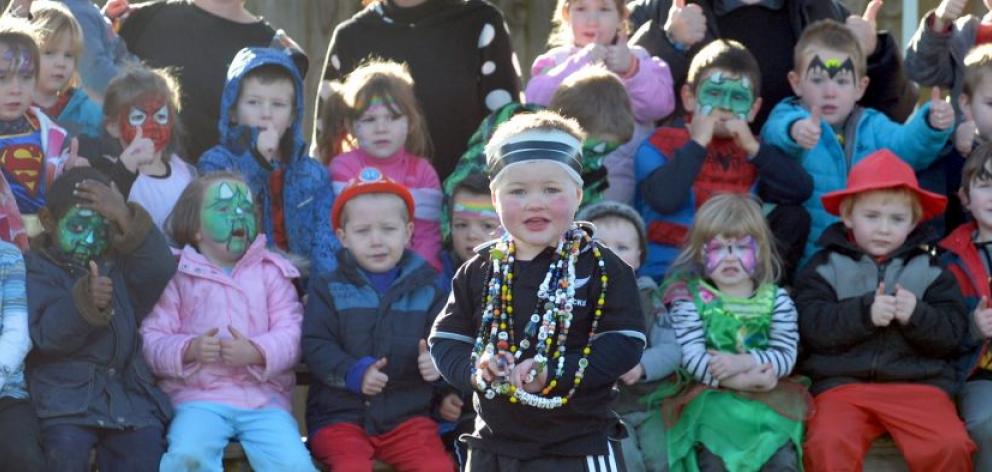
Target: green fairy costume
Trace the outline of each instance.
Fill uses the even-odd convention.
[[[722,459],[728,470],[739,472],[758,471],[783,446],[791,442],[801,459],[804,418],[808,407],[808,396],[804,386],[781,378],[776,388],[769,392],[760,393],[711,388],[692,382],[676,397],[665,401],[663,409],[666,421],[670,426],[667,438],[670,470],[674,472],[698,470],[696,446],[700,444]],[[702,280],[696,279],[687,282],[685,296],[692,300],[704,325],[707,349],[733,353],[767,349],[771,324],[778,288],[772,284],[761,285],[751,298],[729,296]]]

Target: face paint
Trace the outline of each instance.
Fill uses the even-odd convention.
[[[250,192],[246,185],[240,182],[225,180],[221,180],[212,184],[205,193],[201,210],[201,225],[203,236],[215,245],[223,247],[229,254],[240,257],[255,238],[257,234],[255,215],[255,209]]]
[[[710,75],[699,87],[697,97],[700,107],[700,113],[704,116],[708,115],[715,109],[727,110],[739,119],[746,119],[755,101],[755,97],[750,82],[747,77],[735,78],[724,77],[723,72],[717,71]]]
[[[855,78],[855,71],[852,59],[849,56],[843,63],[837,59],[829,59],[824,62],[819,55],[814,55],[809,64],[807,70],[807,75],[822,71],[831,79],[844,72],[850,72],[851,76]]]
[[[715,237],[706,243],[703,248],[703,255],[705,259],[706,273],[711,274],[717,269],[721,262],[730,256],[738,258],[744,271],[749,275],[754,275],[758,253],[757,243],[752,236],[748,235],[740,238],[723,239]]]
[[[35,74],[35,65],[29,51],[25,49],[15,48],[8,47],[0,57],[0,69],[21,75],[29,75],[33,77]]]
[[[173,124],[171,113],[169,106],[165,99],[156,93],[148,93],[141,96],[124,112],[119,116],[119,125],[122,138],[126,144],[130,144],[134,139],[140,127],[143,137],[149,139],[154,143],[156,152],[160,152],[170,143]]]
[[[102,215],[92,210],[78,207],[71,207],[58,222],[57,242],[61,251],[71,257],[77,262],[84,265],[89,261],[97,258],[104,253],[109,245],[108,224]]]

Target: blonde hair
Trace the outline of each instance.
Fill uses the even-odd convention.
[[[565,17],[567,10],[575,0],[558,0],[552,20],[553,28],[548,40],[548,47],[555,47],[572,44],[573,40],[568,22]],[[600,0],[604,2],[608,2],[612,1],[620,18],[619,28],[629,33],[628,29],[629,27],[627,20],[629,13],[625,0]]]
[[[75,68],[71,77],[64,88],[68,89],[78,84],[78,67],[84,44],[84,40],[81,27],[68,8],[57,2],[46,0],[33,1],[30,8],[31,14],[31,24],[35,28],[38,39],[38,45],[41,54],[55,46],[56,42],[67,36],[69,40],[71,52],[74,57]]]
[[[839,209],[839,215],[845,218],[850,217],[854,207],[857,202],[869,196],[876,195],[880,196],[883,202],[888,202],[894,200],[899,200],[908,201],[910,206],[914,225],[922,220],[923,209],[918,197],[912,190],[904,187],[895,187],[893,188],[886,188],[861,192],[851,195],[840,202]]]
[[[702,251],[707,242],[719,235],[731,238],[751,236],[757,245],[756,264],[755,271],[752,277],[756,286],[775,282],[780,277],[781,265],[773,241],[773,237],[765,219],[760,206],[754,197],[744,194],[720,194],[711,198],[698,209],[685,244],[670,268],[666,278],[672,280],[699,277],[705,277],[705,272]]]
[[[851,58],[855,68],[855,80],[865,77],[867,73],[867,66],[866,57],[857,38],[852,31],[843,24],[834,20],[827,19],[814,22],[805,28],[795,46],[794,51],[794,69],[798,74],[803,72],[803,67],[808,64],[808,50],[812,47],[820,47],[848,54]]]
[[[984,44],[970,49],[963,62],[964,66],[964,77],[962,93],[971,98],[984,76],[988,75],[992,75],[992,44]]]
[[[566,78],[554,93],[548,107],[557,111],[565,117],[574,118],[588,135],[600,138],[607,136],[621,143],[629,141],[634,131],[635,121],[628,94],[620,78],[601,66],[587,66]]]
[[[374,99],[382,100],[391,113],[406,116],[409,124],[407,138],[404,146],[405,150],[420,157],[431,159],[432,149],[424,115],[414,92],[414,82],[406,65],[397,62],[378,59],[371,59],[361,65],[347,76],[342,84],[328,87],[330,94],[325,100],[326,112],[322,113],[319,140],[321,149],[333,149],[338,147],[333,140],[340,137],[340,131],[353,127],[354,122],[358,120]]]

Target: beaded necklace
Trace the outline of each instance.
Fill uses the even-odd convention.
[[[490,250],[492,268],[487,287],[482,319],[471,357],[476,388],[491,400],[498,395],[507,396],[510,403],[520,403],[543,409],[551,409],[565,406],[581,383],[591,350],[591,344],[603,312],[608,280],[601,251],[585,231],[574,225],[559,240],[547,272],[538,290],[534,312],[530,317],[519,342],[515,342],[513,307],[513,293],[515,245],[507,234]],[[551,395],[560,382],[564,382],[566,359],[566,342],[573,318],[575,287],[575,265],[583,244],[591,245],[601,283],[601,290],[597,300],[589,336],[578,360],[571,387],[566,395]],[[548,366],[549,360],[554,361],[554,373],[539,395],[515,388],[506,378],[495,378],[490,384],[485,381],[482,370],[475,367],[482,356],[487,355],[494,360],[503,359],[507,353],[517,360],[533,347],[533,366],[527,373],[524,383],[532,383]]]

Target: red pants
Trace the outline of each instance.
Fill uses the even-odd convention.
[[[814,415],[807,423],[804,464],[807,471],[861,471],[864,458],[873,441],[886,432],[891,435],[912,471],[937,471],[948,472],[972,470],[972,455],[975,447],[956,411],[954,404],[945,392],[933,386],[914,384],[850,384],[830,389],[814,398]]]
[[[372,471],[373,460],[378,459],[390,465],[399,472],[413,471],[434,472],[454,471],[454,466],[439,437],[436,423],[427,417],[416,417],[402,423],[387,433],[371,437],[359,426],[348,423],[339,423],[320,429],[309,441],[314,456],[323,464],[330,467],[332,471],[355,472]]]

